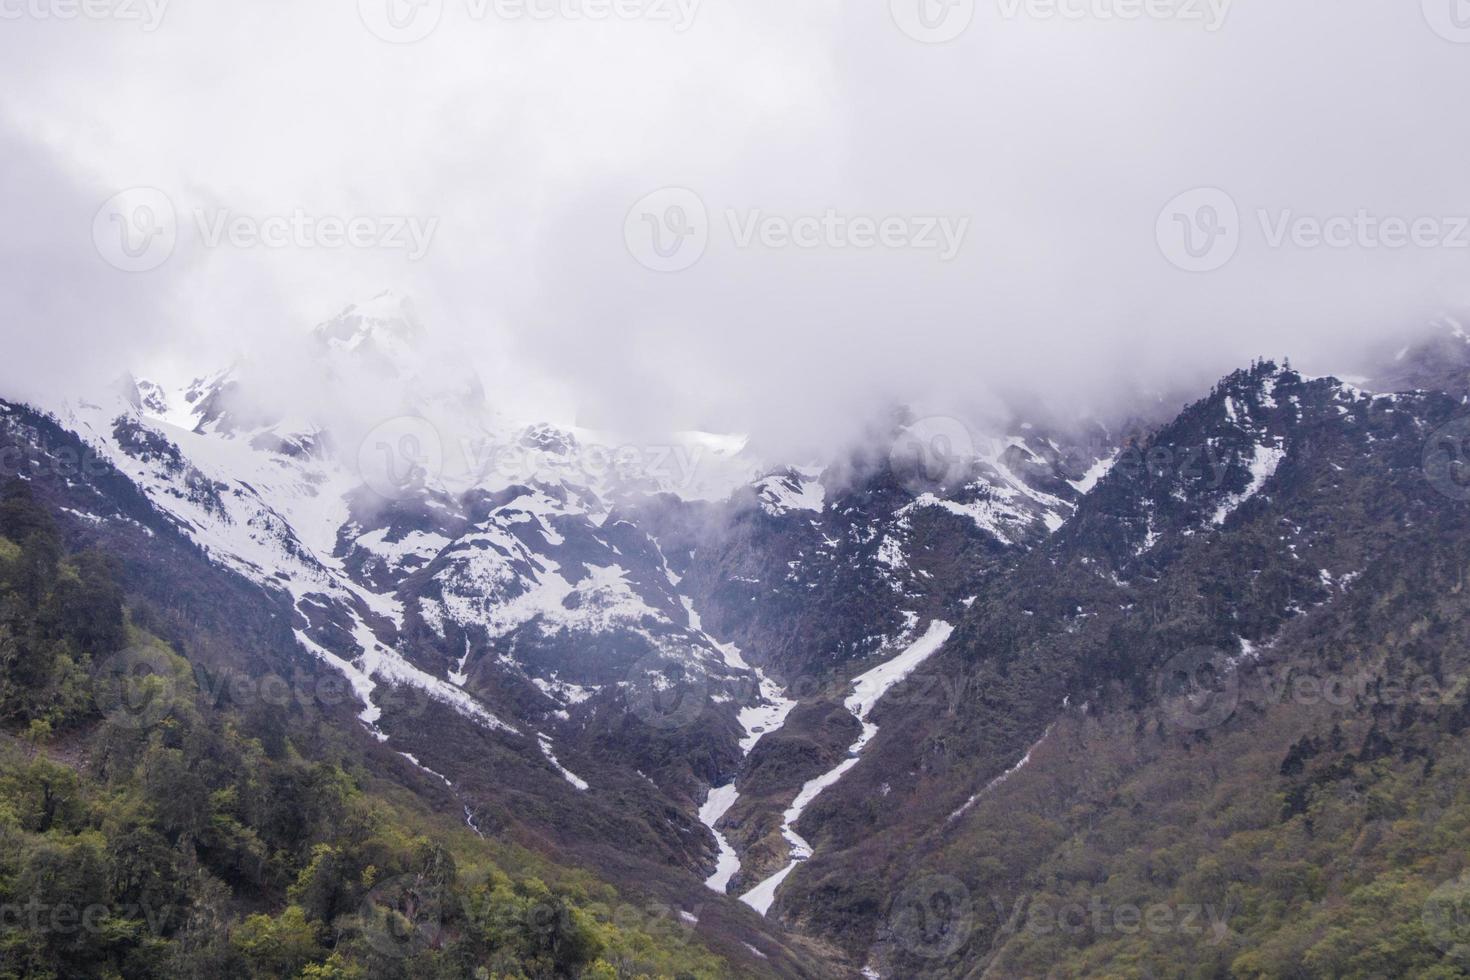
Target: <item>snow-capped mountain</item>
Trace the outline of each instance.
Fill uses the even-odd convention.
[[[313,392],[274,401],[256,366],[242,363],[172,389],[128,376],[115,391],[54,406],[63,424],[78,433],[217,563],[289,598],[298,642],[350,680],[364,725],[437,775],[459,750],[403,732],[382,703],[409,689],[485,731],[527,746],[578,792],[597,793],[599,780],[585,771],[618,770],[651,780],[693,819],[709,786],[729,785],[764,734],[779,727],[795,702],[784,693],[810,671],[847,673],[905,645],[926,622],[956,616],[976,574],[1004,555],[1033,546],[1059,528],[1103,470],[1112,447],[1092,432],[1071,444],[1018,423],[1014,435],[983,436],[955,419],[895,417],[878,442],[815,465],[769,467],[752,456],[743,437],[684,432],[636,445],[576,426],[509,418],[462,360],[443,357],[407,300],[387,292],[316,327],[302,343],[303,373],[317,380]],[[700,865],[730,845],[710,836],[692,851]],[[699,758],[671,760],[693,743],[703,746]],[[647,730],[631,739],[623,729],[634,722]]]
[[[114,390],[55,404],[51,420],[6,405],[6,438],[44,455],[46,424],[75,435],[118,483],[67,505],[82,525],[152,538],[165,529],[281,609],[300,652],[348,681],[359,725],[448,795],[469,826],[567,852],[621,879],[678,872],[661,886],[687,904],[683,881],[703,882],[702,893],[831,939],[841,930],[854,962],[890,963],[894,953],[868,911],[827,922],[834,895],[903,873],[911,858],[963,831],[998,787],[1014,782],[1052,731],[1131,672],[1155,641],[1134,631],[1139,607],[1159,616],[1199,595],[1207,604],[1168,628],[1247,657],[1293,621],[1342,597],[1392,533],[1370,502],[1345,536],[1333,501],[1419,473],[1424,442],[1456,401],[1444,393],[1386,394],[1262,361],[1226,377],[1206,396],[1151,432],[1089,423],[1067,433],[1019,420],[985,429],[953,418],[892,415],[863,442],[817,462],[758,461],[744,437],[684,432],[637,445],[580,426],[508,417],[464,363],[437,366],[430,332],[402,299],[385,295],[330,320],[303,338],[304,372],[321,380],[309,397],[284,397],[244,363],[173,388],[128,376]],[[1392,363],[1454,374],[1467,340],[1450,333],[1453,356],[1409,350]],[[930,671],[952,686],[942,711],[910,690]],[[1216,581],[1212,561],[1246,578]],[[1180,575],[1198,578],[1185,595],[1171,592]]]

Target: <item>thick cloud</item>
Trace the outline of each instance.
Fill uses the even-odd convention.
[[[943,44],[920,43],[899,27],[928,31],[903,3],[624,3],[650,17],[596,21],[572,1],[526,0],[549,20],[517,15],[525,6],[444,0],[437,28],[412,45],[380,41],[387,0],[329,4],[166,5],[155,30],[130,20],[56,20],[54,0],[28,0],[0,34],[5,280],[5,387],[16,391],[123,368],[178,370],[279,348],[279,339],[389,285],[414,295],[429,322],[480,356],[494,396],[512,411],[562,411],[599,427],[740,429],[791,448],[821,445],[891,399],[949,412],[983,411],[1017,391],[1036,393],[1066,411],[1110,407],[1118,392],[1170,389],[1221,373],[1257,354],[1288,355],[1307,369],[1342,369],[1364,343],[1463,305],[1470,248],[1384,246],[1383,229],[1356,219],[1345,248],[1270,244],[1281,217],[1437,219],[1441,239],[1470,211],[1461,97],[1470,79],[1470,45],[1454,43],[1453,4],[1315,0],[1284,4],[1179,0],[1179,16],[1133,19],[1100,15],[1170,7],[1119,0],[1065,0],[1053,18],[1046,0],[979,2],[967,30]],[[165,191],[180,223],[175,255],[154,271],[123,274],[96,260],[92,215],[117,189],[144,184]],[[1199,187],[1223,189],[1239,213],[1239,249],[1215,272],[1184,272],[1157,242],[1160,211],[1178,194]],[[282,247],[207,239],[222,215],[262,231],[299,213],[309,219],[371,217],[379,239],[399,217],[434,229],[426,250],[289,242]],[[634,202],[667,187],[691,189],[704,211],[702,257],[681,272],[651,270],[650,233]],[[896,243],[934,226],[935,249],[867,244],[887,217]],[[653,198],[652,220],[676,222],[685,197]],[[926,0],[931,26],[967,6]],[[947,262],[940,228],[965,231]],[[776,244],[784,233],[818,245]]]

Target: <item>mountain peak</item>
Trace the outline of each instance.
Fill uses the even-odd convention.
[[[391,355],[398,347],[412,344],[424,331],[410,298],[390,289],[379,293],[364,303],[350,305],[337,315],[313,328],[313,337],[329,350],[352,352],[370,350],[383,355]]]
[[[1460,319],[1445,313],[1435,319],[1411,341],[1394,350],[1383,351],[1363,387],[1379,392],[1399,392],[1413,390],[1441,390],[1461,398],[1470,395],[1470,337]]]

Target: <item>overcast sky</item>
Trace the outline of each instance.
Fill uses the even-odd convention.
[[[0,0],[0,206],[3,210],[4,394],[26,397],[134,369],[177,373],[272,350],[344,306],[391,287],[412,295],[432,327],[476,352],[498,403],[596,425],[698,427],[817,442],[891,399],[941,411],[974,411],[1004,389],[1031,390],[1070,410],[1106,403],[1109,391],[1218,375],[1257,354],[1290,355],[1303,368],[1339,369],[1363,343],[1463,306],[1470,281],[1470,126],[1470,9],[1460,29],[1455,0],[1150,0],[900,0],[842,4],[831,0],[500,0],[254,0],[247,4],[89,0],[91,16],[60,0]],[[1317,243],[1305,218],[1333,219],[1333,246]],[[284,247],[253,241],[295,221]],[[356,245],[339,239],[351,218]]]

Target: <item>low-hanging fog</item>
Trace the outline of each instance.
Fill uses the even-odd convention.
[[[1470,74],[1470,33],[1454,20],[1455,2],[1153,0],[894,0],[890,3],[571,0],[199,4],[190,0],[95,0],[90,14],[65,0],[0,0],[0,132],[4,356],[0,396],[37,399],[102,383],[124,370],[180,378],[243,357],[269,364],[315,323],[388,287],[411,296],[429,327],[478,366],[492,400],[510,412],[608,428],[738,431],[795,453],[849,435],[861,420],[892,401],[953,413],[992,411],[998,398],[1037,397],[1064,413],[1118,409],[1140,394],[1188,390],[1259,355],[1288,356],[1306,371],[1352,371],[1364,347],[1462,307],[1470,280],[1469,132],[1459,108]],[[164,262],[139,272],[109,265],[105,201],[139,186],[162,192],[176,219],[177,241]],[[248,232],[366,218],[355,245],[318,229],[264,244]],[[1231,243],[1230,259],[1191,253],[1171,233],[1208,245],[1212,229]],[[699,254],[649,251],[684,230]],[[300,380],[281,370],[281,402],[300,395]]]

